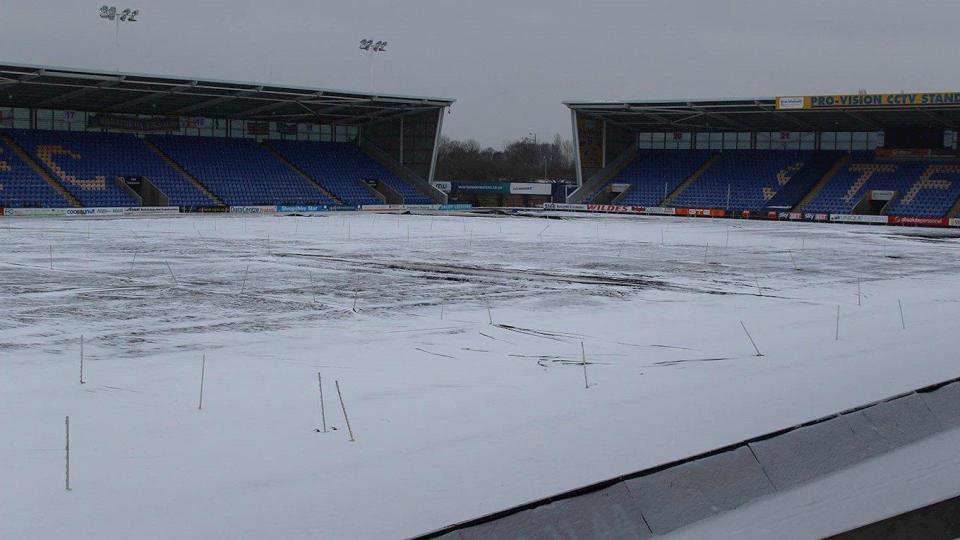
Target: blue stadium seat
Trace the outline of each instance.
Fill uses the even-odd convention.
[[[711,156],[711,152],[706,150],[644,150],[629,164],[610,180],[607,184],[620,183],[631,185],[630,189],[616,200],[617,204],[640,206],[657,206],[682,182],[692,174]]]
[[[29,207],[69,207],[70,203],[29,166],[20,159],[7,145],[0,141],[0,207],[14,208]],[[10,129],[3,132],[10,133]]]
[[[86,206],[133,206],[138,203],[127,193],[115,183],[118,176],[145,176],[166,195],[173,206],[192,207],[211,206],[215,203],[206,196],[132,134],[33,130],[13,130],[10,135],[49,173]]]
[[[367,155],[356,144],[340,143],[326,143],[299,141],[269,141],[271,146],[322,185],[347,205],[382,204],[382,200],[361,184],[366,179],[374,179],[384,182],[401,195],[406,204],[432,204],[430,199]]]
[[[688,207],[727,208],[729,191],[729,210],[760,210],[766,207],[769,200],[799,172],[814,155],[815,151],[785,150],[727,150],[722,152],[717,160],[672,201],[673,206]]]
[[[277,159],[255,141],[250,139],[177,136],[154,136],[149,138],[170,157],[229,205],[239,206],[250,205],[320,205],[331,206],[337,204],[308,181]]]
[[[838,151],[820,151],[812,154],[805,162],[803,167],[789,178],[787,183],[777,190],[774,196],[768,200],[766,208],[770,210],[778,210],[791,209],[797,205],[803,198],[841,158],[846,153]]]
[[[918,217],[943,217],[960,196],[960,163],[953,161],[941,161],[930,159],[895,159],[876,157],[869,151],[852,152],[849,162],[804,206],[803,211],[836,213],[841,214],[851,213],[858,203],[872,190],[886,190],[895,192],[895,197],[885,210],[885,214]]]

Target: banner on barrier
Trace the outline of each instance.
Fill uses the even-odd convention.
[[[466,203],[451,203],[447,204],[438,205],[440,210],[467,210],[473,208],[472,204]]]
[[[842,222],[865,223],[885,224],[888,223],[888,216],[868,215],[856,215],[832,214],[828,217],[831,222]]]
[[[229,213],[238,214],[273,214],[277,212],[277,206],[231,206],[229,209]]]
[[[329,207],[316,205],[293,205],[289,206],[279,205],[276,208],[276,212],[283,213],[292,213],[315,212],[320,212],[327,211]]]
[[[960,218],[950,218],[948,224],[949,226],[954,227],[960,227]]]
[[[7,208],[1,214],[11,217],[86,217],[109,216],[149,216],[179,214],[179,207],[99,207],[95,208]]]
[[[488,193],[509,194],[511,191],[509,182],[456,182],[452,184],[452,191],[456,193],[463,193],[484,194]]]
[[[825,221],[829,221],[829,214],[825,213],[805,213],[802,218],[806,221],[818,221],[822,222]]]
[[[64,216],[66,215],[66,208],[7,208],[5,211],[5,216],[14,217],[41,217]]]
[[[362,205],[360,209],[364,211],[372,211],[395,210],[401,210],[406,208],[406,205],[386,204],[379,204],[375,205]]]
[[[726,215],[726,211],[722,209],[705,209],[683,208],[676,208],[676,214],[679,215],[707,217],[723,217]]]
[[[587,204],[587,210],[593,212],[618,213],[642,213],[643,209],[631,206],[600,204]]]
[[[943,227],[949,225],[949,221],[947,218],[925,217],[893,216],[889,216],[889,224],[921,226],[938,226]]]
[[[644,208],[644,214],[655,215],[676,215],[676,208],[670,207],[648,207]]]
[[[563,203],[543,203],[543,209],[548,210],[571,211],[583,211],[587,210],[587,205],[583,204]]]
[[[535,183],[513,182],[509,184],[509,192],[512,194],[539,195],[544,195],[549,196],[552,192],[552,185],[547,183]]]
[[[147,215],[151,216],[156,215],[164,215],[179,214],[179,207],[171,206],[173,207],[134,207],[126,208],[124,213],[131,215]]]

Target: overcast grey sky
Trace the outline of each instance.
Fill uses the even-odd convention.
[[[141,8],[141,22],[120,27],[120,49],[115,46],[114,24],[97,18],[101,0],[0,0],[0,61],[293,84],[360,90],[369,89],[368,57],[356,47],[361,37],[389,40],[388,52],[375,59],[375,91],[457,98],[443,129],[454,138],[474,138],[493,147],[533,131],[542,137],[570,136],[569,116],[562,99],[674,98],[767,96],[815,93],[916,90],[921,91],[960,90],[956,23],[960,18],[960,1],[917,1],[693,0],[602,2],[567,0],[541,1],[373,0],[323,1],[129,0],[116,6]]]

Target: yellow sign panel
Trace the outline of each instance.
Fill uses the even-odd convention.
[[[960,92],[944,92],[940,93],[910,93],[888,94],[850,94],[807,96],[777,97],[776,106],[778,110],[822,109],[839,108],[878,107],[901,107],[960,104]]]

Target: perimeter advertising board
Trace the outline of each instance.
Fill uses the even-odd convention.
[[[511,194],[534,195],[543,195],[548,196],[552,194],[552,185],[547,183],[534,183],[512,182],[509,187],[509,191]]]

